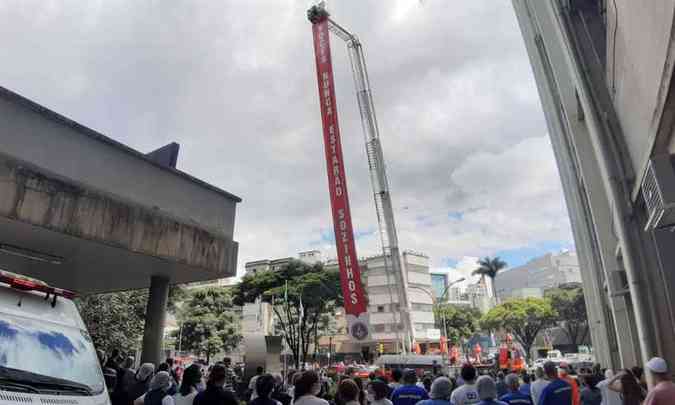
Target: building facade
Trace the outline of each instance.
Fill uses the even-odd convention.
[[[563,187],[580,265],[592,339],[597,359],[606,367],[620,368],[643,364],[654,355],[662,356],[675,365],[675,273],[675,235],[672,230],[672,189],[675,185],[672,155],[675,150],[673,131],[675,120],[675,89],[672,80],[675,56],[675,1],[642,2],[631,0],[512,0],[536,81]]]
[[[460,306],[465,306],[477,308],[484,313],[494,306],[494,299],[490,296],[491,292],[491,287],[489,287],[490,280],[486,278],[474,283],[469,284],[465,287],[453,286],[454,282],[450,278],[448,273],[444,272],[431,272],[432,289],[434,294],[435,299],[439,302]]]
[[[582,281],[576,253],[567,251],[559,254],[548,254],[531,260],[523,265],[500,272],[495,279],[496,292],[500,300],[511,298],[542,297],[545,290],[568,283],[581,283]]]
[[[387,271],[390,265],[383,255],[360,259],[361,277],[368,299],[371,330],[371,340],[365,343],[373,353],[381,342],[384,346],[385,352],[396,352],[396,345],[405,330],[398,297],[395,277]],[[433,310],[433,291],[429,268],[429,258],[424,254],[408,251],[402,253],[402,263],[406,276],[410,308],[409,308],[415,341],[421,344],[438,343],[438,330],[435,326]],[[284,259],[262,260],[245,263],[246,273],[278,270],[293,259],[284,257]],[[336,351],[349,352],[359,352],[364,345],[359,342],[358,346],[344,337],[343,332],[330,337]],[[320,254],[305,255],[303,251],[298,256],[298,260],[304,259],[316,262]],[[338,330],[344,332],[343,318],[339,313],[336,317]],[[338,268],[337,260],[329,260],[324,263],[326,268]],[[252,321],[255,311],[251,308],[250,320]]]

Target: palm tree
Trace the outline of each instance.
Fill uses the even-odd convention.
[[[498,303],[495,284],[494,281],[499,271],[507,267],[507,263],[502,260],[498,257],[491,258],[489,257],[485,257],[482,259],[478,260],[477,264],[480,266],[477,269],[473,271],[472,275],[480,275],[483,282],[486,276],[491,278],[492,292],[496,302]]]

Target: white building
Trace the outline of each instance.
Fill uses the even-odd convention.
[[[404,328],[401,321],[399,301],[396,292],[396,283],[393,275],[387,277],[383,256],[368,258],[365,273],[365,284],[370,306],[369,305],[370,320],[372,328],[372,339],[379,343],[394,343]],[[408,298],[410,305],[410,315],[415,339],[419,343],[428,343],[435,335],[431,281],[429,270],[429,258],[422,254],[411,252],[403,252],[402,257],[402,264],[407,276],[408,290]]]
[[[463,288],[458,286],[456,287],[451,286],[452,281],[447,272],[433,272],[432,270],[431,275],[432,289],[436,300],[443,299],[443,303],[461,306],[465,306],[477,308],[484,313],[494,306],[494,300],[491,296],[490,280],[486,278],[485,280],[480,280],[476,283],[470,284]],[[442,296],[445,291],[445,297]]]
[[[242,307],[241,326],[242,334],[255,334],[272,335],[273,333],[274,321],[274,314],[271,305],[268,303],[258,300],[253,303],[247,303]]]
[[[379,343],[384,344],[386,352],[395,352],[396,344],[404,330],[396,287],[396,281],[393,274],[387,274],[384,257],[380,255],[361,259],[362,282],[368,299],[371,328],[371,340],[366,343],[374,351]],[[429,258],[423,254],[409,251],[402,253],[402,263],[407,279],[411,318],[415,340],[420,344],[438,343],[438,331],[434,323],[431,277],[429,271]],[[246,263],[246,273],[279,269],[292,260],[291,258],[270,260],[262,260]],[[299,259],[311,263],[317,262],[321,257],[318,251],[299,253]],[[253,319],[259,319],[260,315],[252,307],[249,311],[244,307],[245,319],[253,326]],[[339,337],[334,341],[342,341],[342,351],[357,352],[361,349]],[[337,268],[337,260],[329,260],[324,263],[327,268]]]
[[[490,279],[486,277],[479,280],[479,281],[466,287],[465,292],[462,297],[469,302],[472,307],[479,309],[481,313],[485,313],[491,309],[495,304],[495,299],[491,295]]]
[[[548,254],[535,258],[520,266],[505,270],[499,273],[495,280],[496,291],[500,300],[511,298],[542,297],[545,290],[569,283],[578,283],[582,282],[577,256],[575,252],[566,251],[558,254]]]

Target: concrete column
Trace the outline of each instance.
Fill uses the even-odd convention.
[[[169,278],[161,276],[153,276],[152,275],[147,304],[142,348],[141,363],[149,362],[157,365],[164,360],[162,355],[164,327],[167,307],[169,288]]]

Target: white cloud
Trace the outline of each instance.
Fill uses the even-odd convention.
[[[244,198],[237,215],[235,238],[240,242],[239,267],[249,260],[293,255],[300,250],[331,246],[320,237],[332,228],[327,189],[310,25],[305,16],[306,2],[280,1],[212,2],[63,1],[46,4],[41,0],[10,0],[0,3],[0,84],[144,152],[174,140],[182,145],[179,168]],[[438,0],[384,2],[348,0],[329,3],[335,19],[358,34],[364,44],[388,167],[401,247],[426,252],[438,267],[446,259],[479,256],[549,240],[572,240],[553,157],[545,135],[546,128],[515,16],[508,2],[481,1],[453,2]],[[354,226],[359,231],[371,230],[377,226],[352,78],[344,44],[332,40],[338,101]],[[359,255],[376,254],[380,249],[376,233],[358,240]]]
[[[480,276],[475,276],[471,273],[478,267],[477,265],[478,257],[463,256],[454,266],[441,267],[433,268],[431,271],[435,273],[447,273],[449,276],[449,282],[463,278],[465,278],[465,280],[454,285],[454,286],[464,288],[469,284],[476,283],[480,278]]]

